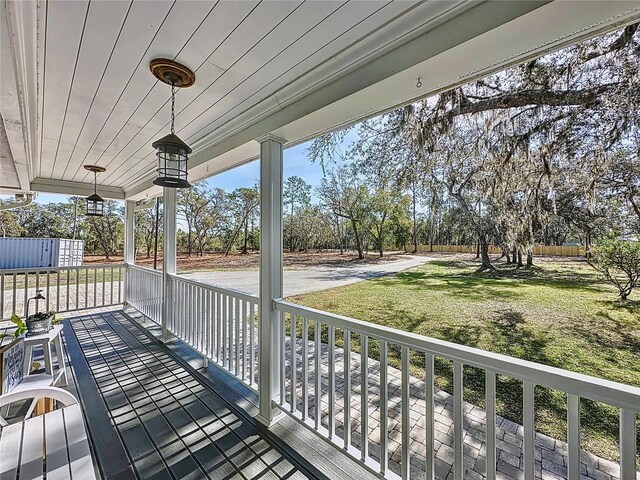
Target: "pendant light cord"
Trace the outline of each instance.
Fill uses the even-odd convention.
[[[175,134],[174,122],[175,112],[175,85],[173,81],[171,84],[171,134]]]
[[[97,173],[94,169],[94,194],[97,195]]]

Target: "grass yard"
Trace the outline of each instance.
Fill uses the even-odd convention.
[[[586,262],[578,260],[541,260],[535,268],[518,270],[500,263],[498,273],[475,273],[477,265],[471,256],[442,256],[429,263],[393,277],[387,277],[291,298],[296,303],[399,329],[640,387],[640,292],[634,292],[629,302],[622,304],[616,301],[616,291],[602,280]],[[614,460],[618,460],[618,412],[614,408],[583,400],[581,406],[583,447],[596,454]],[[536,430],[556,438],[566,439],[566,396],[560,392],[536,387]],[[522,423],[522,383],[498,376],[498,414]],[[484,407],[484,372],[465,366],[465,400]],[[437,386],[452,393],[452,363],[440,358],[436,363]],[[412,356],[413,374],[420,376],[424,362],[416,352]],[[390,364],[399,367],[399,349],[390,349]],[[372,359],[378,354],[374,344],[370,349]]]

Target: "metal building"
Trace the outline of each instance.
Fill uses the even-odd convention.
[[[0,269],[10,269],[40,267],[65,267],[82,265],[84,244],[83,240],[47,238],[0,237]]]

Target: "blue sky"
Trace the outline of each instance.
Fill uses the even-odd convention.
[[[291,176],[299,176],[314,187],[320,184],[322,177],[322,167],[317,163],[312,163],[307,157],[306,150],[309,144],[309,142],[284,150],[284,177],[285,179]],[[259,161],[256,160],[249,163],[214,176],[207,180],[209,184],[212,188],[221,188],[228,191],[241,187],[246,187],[251,186],[258,182],[259,178]]]
[[[290,148],[284,150],[284,177],[285,179],[291,176],[298,176],[304,179],[307,183],[311,184],[314,188],[320,184],[323,174],[321,165],[318,163],[313,163],[307,158],[306,150],[310,143],[309,141],[300,145]],[[259,179],[259,161],[256,160],[252,162],[216,175],[206,180],[212,188],[221,188],[227,191],[231,191],[240,187],[252,187]],[[35,202],[42,204],[54,202],[65,202],[67,199],[67,195],[40,193]]]

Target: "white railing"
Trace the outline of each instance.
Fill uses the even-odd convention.
[[[209,285],[174,275],[170,275],[170,304],[168,324],[168,331],[191,346],[209,360],[213,361],[252,388],[257,389],[258,361],[258,343],[257,330],[259,297],[242,292]]]
[[[122,304],[124,275],[125,269],[123,264],[106,264],[69,267],[33,268],[17,269],[0,269],[0,317],[4,320],[9,319],[14,313],[22,317],[26,314],[27,299],[35,296],[37,290],[41,290],[45,300],[31,301],[29,305],[29,313],[54,310],[59,313],[84,309]]]
[[[450,439],[454,479],[466,478],[467,451],[475,445],[466,445],[465,430],[474,429],[482,433],[476,435],[486,442],[486,479],[496,479],[496,378],[505,376],[519,381],[522,389],[522,427],[510,422],[522,439],[521,455],[524,478],[533,480],[535,471],[535,416],[536,412],[534,386],[540,386],[565,392],[567,396],[567,479],[580,478],[580,398],[588,399],[619,408],[620,479],[636,479],[636,415],[640,410],[640,389],[592,377],[401,331],[305,307],[281,300],[275,300],[276,309],[282,313],[280,328],[282,351],[279,361],[281,377],[279,398],[275,399],[282,410],[310,428],[326,440],[344,449],[378,476],[409,479],[412,467],[426,471],[426,478],[434,479],[436,469],[435,452],[440,443]],[[485,376],[485,408],[481,414],[471,417],[480,409],[464,402],[464,368],[483,369]],[[434,359],[447,361],[452,367],[453,396],[435,390]],[[436,431],[436,416],[445,420]],[[415,373],[426,380],[417,380]],[[399,369],[389,366],[392,361]]]
[[[163,298],[162,284],[163,272],[154,270],[129,264],[127,267],[127,273],[126,292],[125,299],[128,304],[135,308],[151,320],[159,324],[161,323],[162,311],[162,296]]]

